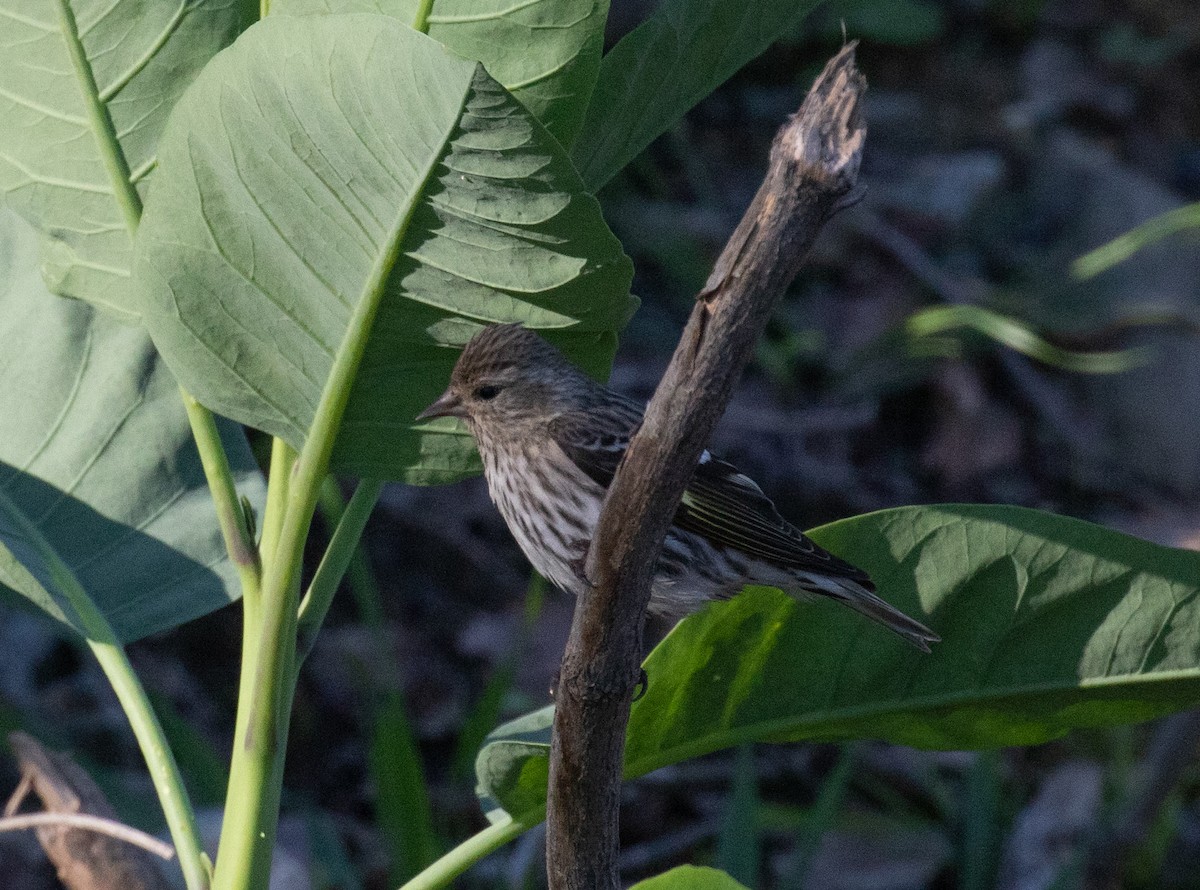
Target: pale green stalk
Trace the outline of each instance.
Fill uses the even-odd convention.
[[[174,840],[189,890],[202,890],[208,886],[208,870],[199,846],[192,809],[156,718],[110,626],[69,572],[62,581],[68,588],[63,590],[88,630],[89,642],[120,700],[144,754]],[[212,413],[181,388],[181,393],[214,502],[229,556],[237,570],[245,598],[254,600],[260,580],[260,568],[223,445],[220,440]],[[116,201],[130,236],[135,237],[143,208],[112,119],[100,95],[92,65],[85,52],[73,8],[67,0],[56,0],[55,7],[70,61],[78,79],[89,123]]]
[[[265,550],[259,644],[253,660],[243,663],[242,671],[252,671],[252,694],[239,696],[238,732],[233,751],[228,795],[214,880],[217,890],[255,890],[267,886],[277,823],[294,667],[299,598],[297,586],[303,551],[323,479],[327,473],[336,438],[382,297],[389,272],[394,265],[412,213],[411,208],[397,222],[366,280],[335,357],[306,440],[292,469],[277,546]],[[264,518],[264,535],[274,517]]]
[[[261,579],[261,565],[258,552],[250,530],[250,522],[238,497],[231,470],[212,412],[203,406],[189,393],[180,386],[180,390],[208,484],[214,500],[219,524],[230,560],[236,568],[244,597],[256,597]]]
[[[421,0],[414,18],[413,29],[426,34],[428,33],[428,18],[432,10],[434,0]]]
[[[299,597],[297,587],[304,545],[349,398],[391,272],[401,252],[402,242],[417,205],[413,202],[395,222],[368,275],[333,360],[304,444],[292,468],[276,545],[268,539],[263,550],[264,571],[257,651],[241,665],[243,673],[249,671],[254,679],[242,681],[225,816],[214,879],[217,890],[259,890],[267,885],[277,824],[296,652]],[[276,513],[269,508],[264,521],[264,539],[272,532]],[[434,173],[435,165],[431,161],[415,184],[419,190]]]
[[[86,641],[104,672],[130,724],[158,794],[188,890],[205,890],[209,885],[208,863],[201,846],[193,809],[181,776],[158,719],[114,629],[88,595],[76,577],[35,525],[0,492],[0,509],[37,551],[49,571],[51,587],[61,595],[78,618]]]
[[[325,619],[334,596],[357,548],[367,521],[382,491],[384,482],[377,479],[367,479],[360,482],[338,521],[329,544],[299,609],[298,618],[298,635],[302,649],[295,661],[295,682],[303,662],[311,650],[316,633]]]
[[[1103,245],[1076,259],[1071,268],[1073,276],[1082,279],[1091,278],[1126,260],[1140,250],[1169,236],[1190,228],[1200,227],[1200,201],[1170,210],[1143,223]]]
[[[104,632],[94,625],[89,631],[88,645],[105,674],[124,712],[136,739],[156,790],[188,890],[206,890],[210,885],[212,865],[202,847],[192,805],[177,764],[159,721],[123,647],[114,639],[96,639],[98,633],[113,632],[96,609],[93,616],[105,624]],[[93,623],[80,614],[85,626]]]
[[[379,584],[369,560],[360,542],[353,552],[349,564],[342,579],[353,598],[359,619],[369,628],[375,630],[382,628],[385,618]],[[346,499],[332,474],[323,483],[317,512],[330,530],[335,528],[346,509]]]
[[[502,820],[477,833],[461,844],[451,850],[403,885],[399,890],[434,890],[448,885],[454,878],[491,853],[518,837],[533,825],[512,820],[507,814]]]
[[[278,543],[286,508],[292,473],[297,456],[295,450],[280,437],[273,440],[269,469],[267,498],[259,547],[261,559],[264,564],[268,563],[273,559]]]
[[[47,563],[55,567],[56,581],[86,628],[88,642],[115,691],[131,725],[146,761],[179,856],[180,866],[189,890],[202,890],[208,886],[208,869],[198,839],[193,811],[162,730],[111,626],[92,602],[74,576],[35,530]],[[135,235],[143,208],[132,182],[128,164],[119,144],[111,117],[100,98],[91,64],[85,53],[73,9],[66,0],[57,0],[55,8],[70,60],[80,84],[87,116],[117,203],[131,237]],[[246,562],[240,510],[227,460],[210,413],[184,392],[184,401],[216,505],[223,536],[244,583],[251,583],[257,568]]]
[[[178,853],[188,890],[202,890],[208,886],[208,869],[199,844],[192,808],[156,717],[112,629],[71,573],[60,562],[62,592],[74,606],[88,634],[89,643],[123,706],[146,760]],[[133,183],[111,116],[100,97],[91,63],[85,52],[72,6],[65,0],[57,0],[54,4],[72,68],[78,78],[88,120],[117,203],[131,238],[137,233],[143,205]],[[182,396],[215,505],[228,553],[237,570],[245,595],[257,588],[259,571],[226,456],[211,413],[181,388]]]

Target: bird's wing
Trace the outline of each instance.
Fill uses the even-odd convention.
[[[641,424],[642,414],[641,408],[631,401],[622,399],[613,399],[606,404],[583,411],[564,413],[549,423],[550,436],[571,461],[590,478],[604,489],[608,488],[635,432]]]
[[[816,571],[822,574],[849,578],[870,589],[874,589],[866,573],[825,551],[783,518],[756,483],[731,464],[713,457],[706,451],[702,456],[673,521],[677,526],[707,538],[710,542],[739,550],[751,556],[785,568]]]
[[[701,536],[718,546],[731,548],[784,568],[815,571],[856,581],[868,589],[874,589],[866,573],[822,549],[784,519],[755,482],[728,463],[713,457],[705,450],[673,519],[677,527]],[[587,476],[607,490],[628,445],[641,420],[641,413],[621,403],[604,409],[563,415],[550,423],[550,434],[558,446]]]

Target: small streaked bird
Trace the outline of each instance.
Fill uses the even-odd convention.
[[[419,419],[451,416],[463,419],[478,443],[490,495],[527,558],[542,575],[564,590],[578,596],[587,584],[581,567],[597,524],[604,494],[630,441],[643,419],[643,408],[591,379],[542,338],[517,324],[488,326],[471,339],[458,360],[445,393],[419,415]],[[753,481],[706,451],[701,457],[667,535],[652,587],[649,610],[674,622],[695,611],[710,600],[728,598],[748,584],[775,586],[800,599],[820,594],[842,603],[888,628],[924,652],[939,636],[878,597],[867,573],[823,550],[786,521]]]

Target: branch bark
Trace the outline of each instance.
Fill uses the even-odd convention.
[[[853,42],[830,61],[796,114],[776,133],[764,182],[718,260],[695,305],[672,360],[649,405],[644,419],[608,492],[586,564],[592,590],[578,601],[559,676],[547,800],[547,871],[551,890],[618,890],[618,843],[619,804],[625,736],[632,694],[638,680],[643,620],[657,558],[681,496],[778,299],[796,276],[814,240],[829,218],[852,200],[866,133],[859,108],[866,81],[855,67]]]

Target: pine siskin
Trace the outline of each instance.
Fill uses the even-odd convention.
[[[455,366],[447,391],[417,418],[453,417],[463,418],[478,444],[490,494],[527,558],[545,578],[576,596],[587,585],[581,569],[600,514],[603,497],[629,442],[643,419],[642,407],[592,380],[543,339],[516,324],[486,327],[468,343]],[[706,451],[701,458],[666,538],[653,583],[649,611],[676,621],[714,599],[729,598],[748,584],[775,586],[796,597],[814,594],[830,597],[877,621],[926,653],[939,636],[878,597],[868,574],[822,549],[783,519],[755,482]]]

